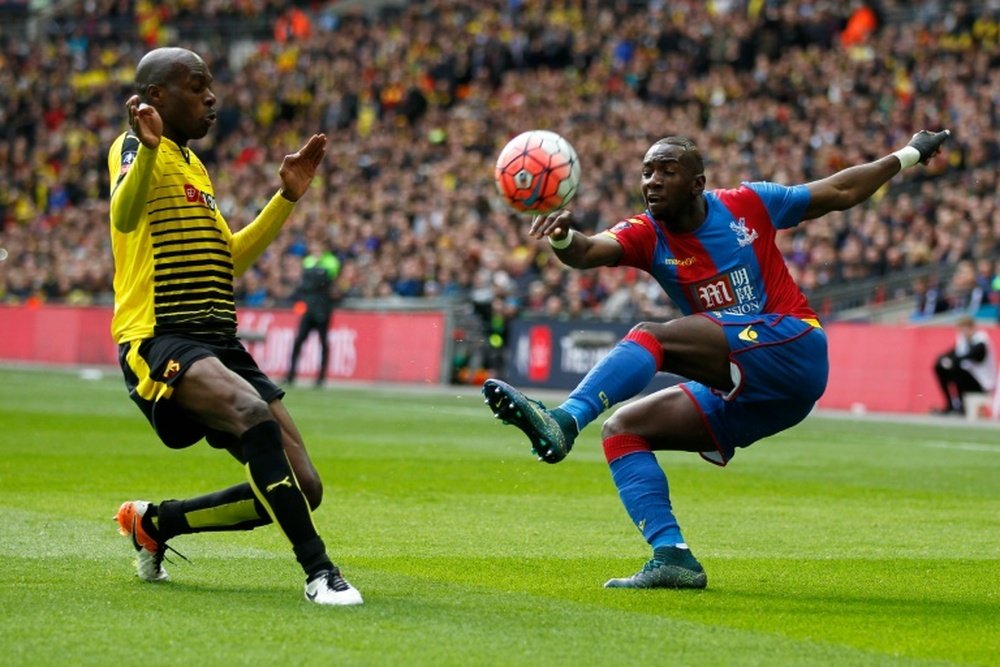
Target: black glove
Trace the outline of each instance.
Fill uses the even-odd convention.
[[[907,145],[916,149],[920,155],[920,162],[926,164],[936,154],[943,143],[950,135],[950,130],[946,129],[940,132],[931,132],[926,130],[922,130],[913,135]]]

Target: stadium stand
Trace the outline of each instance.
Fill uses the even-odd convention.
[[[788,265],[826,318],[851,317],[878,304],[900,304],[915,317],[959,309],[996,313],[1000,248],[1000,118],[1000,6],[995,2],[844,2],[739,0],[661,2],[513,1],[338,2],[94,0],[88,3],[0,2],[0,91],[0,248],[0,302],[109,303],[112,272],[107,225],[107,147],[124,126],[132,63],[152,45],[188,45],[208,57],[221,107],[217,129],[194,147],[215,175],[221,209],[235,229],[247,223],[261,206],[284,150],[317,129],[331,136],[327,169],[268,253],[238,284],[243,305],[290,306],[300,258],[311,238],[328,238],[343,263],[340,288],[349,298],[444,297],[462,300],[483,318],[546,314],[566,317],[667,318],[674,312],[654,285],[631,272],[572,273],[557,267],[545,245],[526,242],[526,221],[501,207],[492,185],[492,163],[499,148],[513,135],[531,127],[548,127],[570,138],[583,161],[583,182],[575,206],[588,230],[601,229],[638,208],[638,161],[650,141],[667,134],[689,134],[709,159],[709,188],[757,178],[787,183],[810,181],[846,165],[890,152],[921,127],[951,127],[946,175],[931,182],[912,169],[864,206],[810,223],[781,237]]]

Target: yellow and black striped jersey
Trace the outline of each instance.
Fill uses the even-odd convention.
[[[137,208],[138,219],[110,226],[115,264],[115,304],[112,332],[116,342],[141,339],[163,333],[236,335],[236,314],[233,290],[233,263],[229,245],[231,231],[218,210],[211,181],[202,163],[192,151],[164,138],[156,151],[142,150],[155,160],[144,205]],[[113,143],[108,160],[113,195],[128,198],[138,195],[139,178],[124,178],[139,158],[140,144],[134,133],[126,132]]]
[[[237,322],[233,285],[234,277],[246,269],[276,235],[294,204],[276,194],[254,222],[234,236],[217,206],[213,186],[204,166],[194,152],[164,137],[154,150],[142,145],[131,130],[118,137],[109,150],[108,165],[111,178],[111,236],[115,267],[114,285],[115,301],[111,332],[116,343],[139,340],[166,333],[223,336],[236,336]]]

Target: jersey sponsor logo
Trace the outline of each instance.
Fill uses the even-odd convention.
[[[685,267],[692,266],[698,262],[697,257],[691,256],[690,257],[680,258],[668,257],[663,260],[663,264],[669,266],[676,266]]]
[[[717,275],[707,280],[692,284],[689,289],[694,301],[700,305],[703,311],[721,310],[733,314],[747,314],[761,312],[761,303],[750,277],[749,271],[744,265],[726,273]]]
[[[758,333],[753,330],[752,326],[748,325],[743,329],[739,332],[738,337],[740,340],[751,343],[755,343],[758,342]]]
[[[691,286],[691,291],[698,303],[702,306],[702,310],[720,310],[736,304],[735,294],[729,274],[721,274],[708,280],[697,283]]]
[[[214,212],[216,209],[216,202],[214,196],[203,192],[191,184],[186,183],[183,185],[186,200],[190,203],[201,203]]]
[[[729,228],[735,233],[739,247],[745,247],[752,244],[759,236],[757,230],[750,230],[747,226],[745,218],[742,217],[737,220],[730,223]]]

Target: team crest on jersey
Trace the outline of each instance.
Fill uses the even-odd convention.
[[[745,218],[741,217],[736,221],[731,222],[729,226],[732,231],[736,234],[737,241],[740,247],[745,247],[751,244],[758,238],[758,234],[757,230],[750,230],[747,226]]]
[[[699,304],[702,311],[722,311],[735,314],[747,314],[760,312],[761,307],[760,300],[750,279],[749,270],[745,267],[738,267],[732,271],[717,275],[709,279],[694,284],[689,287],[693,300]]]
[[[203,192],[191,184],[185,184],[184,188],[186,200],[190,203],[201,203],[214,212],[216,209],[216,202],[214,196]]]

